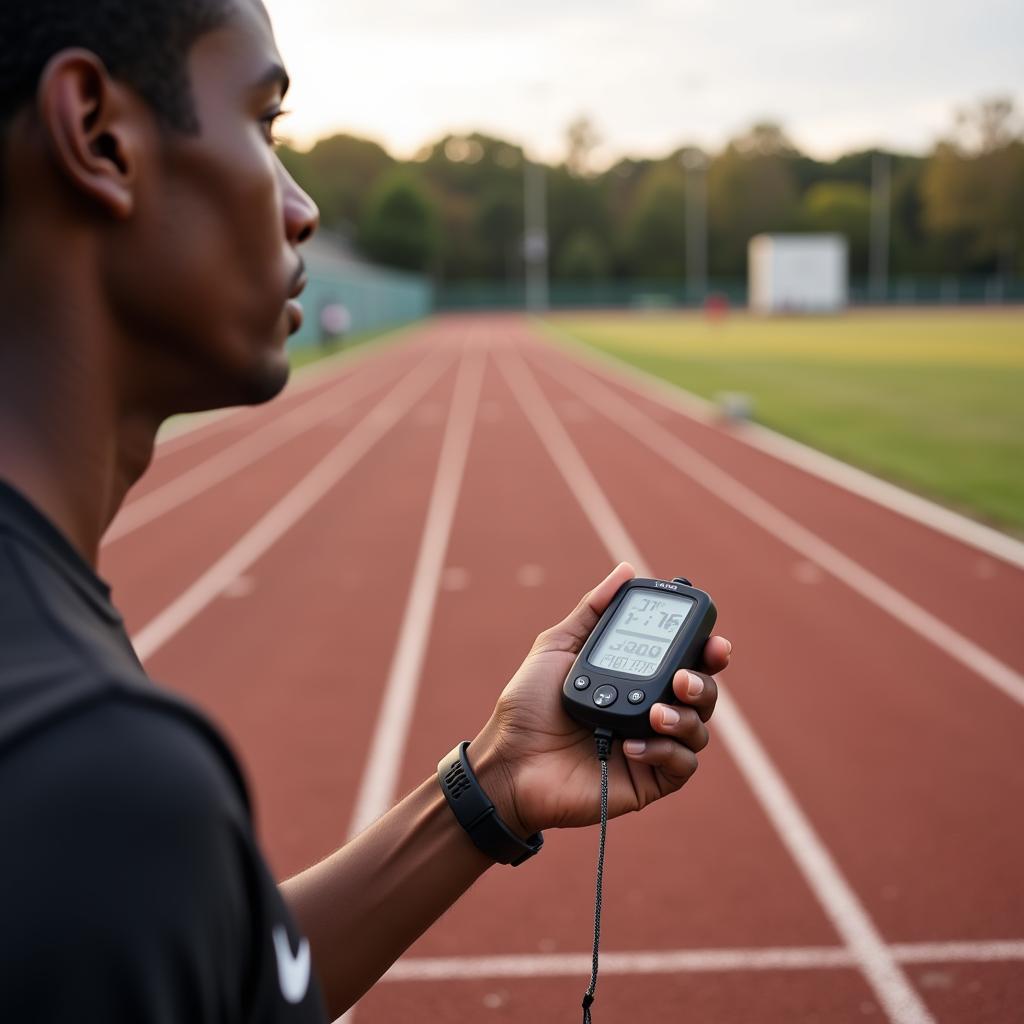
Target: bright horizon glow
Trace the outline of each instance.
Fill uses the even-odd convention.
[[[757,120],[778,120],[800,149],[822,159],[877,145],[909,152],[926,152],[952,124],[955,109],[993,95],[1010,95],[1024,108],[1024,6],[1014,0],[977,0],[973,5],[919,0],[861,0],[859,4],[782,0],[772,5],[750,5],[741,0],[639,0],[628,9],[607,0],[564,0],[559,7],[526,0],[514,7],[454,0],[399,0],[387,5],[364,0],[265,0],[292,82],[281,132],[301,149],[337,131],[377,140],[394,155],[405,159],[443,135],[479,131],[525,145],[532,155],[552,162],[564,159],[566,126],[581,113],[589,117],[604,140],[592,156],[596,168],[623,156],[661,156],[688,142],[713,150]]]

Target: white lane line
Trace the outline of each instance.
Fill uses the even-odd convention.
[[[1024,940],[976,940],[972,941],[932,943],[910,943],[894,944],[890,947],[898,960],[905,963],[978,962],[991,962],[1024,960]]]
[[[931,613],[765,499],[608,388],[590,377],[586,382],[578,378],[573,381],[574,390],[608,418],[658,454],[716,498],[892,616],[896,620],[1024,707],[1024,676],[954,628]]]
[[[327,390],[279,415],[259,428],[160,486],[127,504],[116,517],[104,538],[104,545],[111,544],[211,488],[336,414],[342,412],[348,403],[363,397],[382,385],[393,372],[379,373],[368,371],[354,379],[348,376]]]
[[[708,972],[829,969],[857,967],[857,963],[849,950],[842,947],[779,947],[769,948],[615,952],[601,952],[601,973],[624,975],[674,974],[685,972]],[[572,977],[587,973],[591,967],[591,955],[587,953],[572,954],[518,954],[472,957],[402,958],[380,980],[387,982],[421,982],[511,978]],[[901,963],[918,964],[1009,962],[1024,960],[1024,941],[901,944],[890,946],[893,958]]]
[[[933,1018],[893,958],[867,912],[765,750],[723,684],[714,718],[716,730],[822,907],[892,1021],[902,1024],[932,1024]],[[499,358],[499,366],[516,398],[612,559],[628,559],[642,576],[650,574],[645,559],[606,498],[591,471],[521,358],[508,354]]]
[[[371,356],[376,355],[384,344],[396,340],[422,326],[423,322],[403,325],[364,344],[352,349],[343,349],[337,353],[304,365],[292,373],[286,396],[299,394],[319,382],[321,378],[335,373],[339,375]],[[156,457],[168,453],[165,447],[174,442],[172,451],[177,452],[230,426],[235,415],[251,411],[252,406],[238,406],[191,414],[183,414],[166,421],[158,433]],[[209,425],[210,430],[202,430]]]
[[[476,353],[463,356],[452,400],[414,572],[396,648],[392,660],[349,830],[350,837],[359,834],[393,804],[433,616],[435,603],[463,476],[483,377],[484,355]]]
[[[361,458],[370,451],[440,376],[449,359],[439,354],[426,369],[418,367],[408,374],[311,470],[222,556],[177,598],[133,637],[133,644],[140,659],[144,662],[187,625],[235,580],[247,570],[330,491]]]
[[[967,545],[974,547],[1019,568],[1024,568],[1024,543],[1014,538],[759,424],[748,423],[729,426],[728,435],[810,474]],[[539,322],[538,329],[560,340],[567,355],[606,379],[623,385],[673,411],[705,424],[721,427],[721,413],[713,403],[649,373],[610,353],[592,348],[549,322]]]

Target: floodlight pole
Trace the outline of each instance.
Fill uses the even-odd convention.
[[[888,287],[891,203],[891,159],[889,154],[879,151],[874,154],[872,162],[871,223],[869,280],[871,297],[877,301],[883,301],[887,297]]]
[[[686,190],[685,194],[686,210],[685,224],[686,238],[686,275],[688,300],[700,303],[706,298],[707,284],[708,246],[707,217],[707,172],[708,158],[699,148],[689,147],[683,151],[680,158],[686,173]]]
[[[543,312],[548,308],[549,300],[548,277],[548,248],[545,169],[543,165],[529,160],[524,153],[524,236],[523,251],[525,266],[525,296],[527,309],[532,312]]]

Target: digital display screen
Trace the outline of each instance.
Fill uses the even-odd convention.
[[[696,602],[691,598],[674,594],[657,592],[644,588],[635,588],[629,591],[589,655],[588,661],[593,667],[645,677],[653,676],[662,664],[666,653]]]

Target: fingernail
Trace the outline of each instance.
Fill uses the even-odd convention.
[[[634,739],[624,740],[623,749],[626,754],[637,755],[643,754],[646,748],[646,742],[643,740]]]
[[[661,709],[661,716],[663,725],[670,726],[677,724],[680,720],[680,714],[676,709],[664,705]]]
[[[726,639],[727,647],[728,647],[727,654],[727,655],[731,655],[733,649],[733,645],[730,641]]]
[[[693,673],[688,673],[688,679],[687,694],[691,697],[697,697],[703,692],[705,683],[701,677]]]

